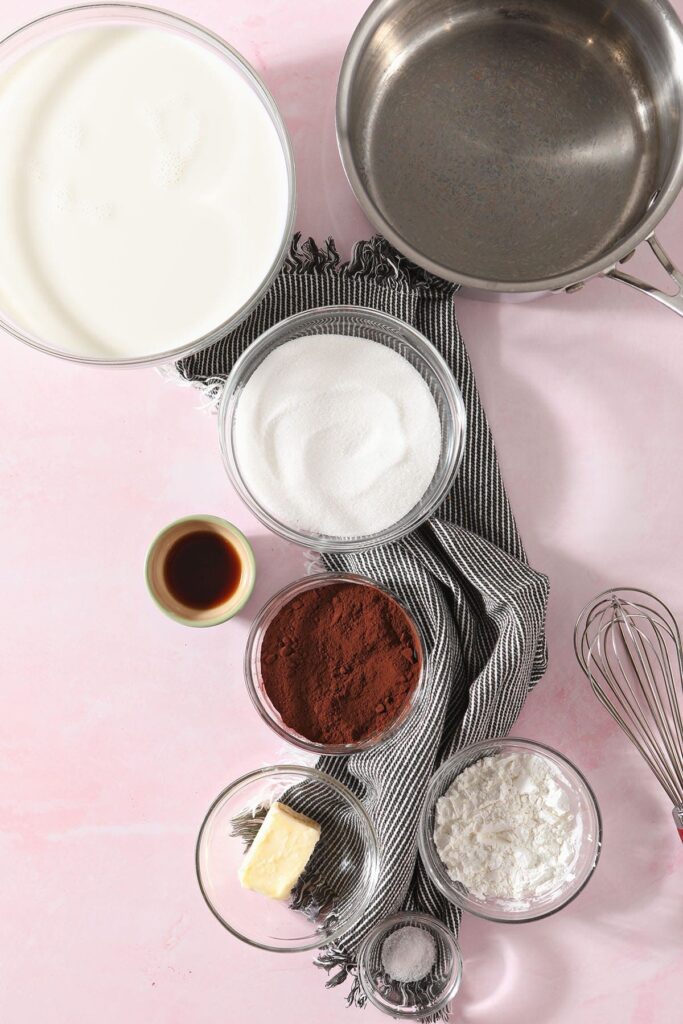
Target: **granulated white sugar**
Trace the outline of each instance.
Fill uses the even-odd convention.
[[[283,344],[266,357],[248,380],[238,402],[234,427],[235,454],[242,478],[252,495],[273,517],[290,528],[340,537],[365,536],[394,525],[419,502],[434,477],[441,448],[440,419],[434,398],[420,373],[402,356],[385,345],[364,338],[336,335],[318,335],[299,338]]]

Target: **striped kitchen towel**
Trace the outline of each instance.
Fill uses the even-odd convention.
[[[427,639],[430,669],[427,698],[399,733],[377,749],[344,758],[323,758],[318,767],[343,782],[362,799],[376,826],[381,846],[381,879],[365,918],[350,932],[320,951],[317,962],[328,970],[330,987],[353,977],[348,1000],[362,1006],[364,998],[355,975],[355,955],[360,943],[374,923],[402,908],[423,910],[437,916],[457,934],[460,913],[431,885],[417,856],[417,827],[422,800],[430,777],[443,760],[470,742],[507,735],[518,715],[528,692],[544,672],[547,659],[544,625],[548,588],[546,577],[530,569],[502,482],[494,445],[455,315],[453,299],[456,287],[414,266],[379,236],[357,244],[349,263],[342,263],[331,239],[322,247],[296,237],[282,270],[256,310],[230,336],[179,363],[180,375],[217,397],[234,362],[249,343],[281,319],[313,307],[341,304],[375,308],[404,320],[427,336],[450,366],[465,402],[468,426],[466,448],[460,472],[441,507],[427,523],[398,543],[358,554],[326,555],[321,559],[327,568],[364,574],[394,591],[413,612]]]

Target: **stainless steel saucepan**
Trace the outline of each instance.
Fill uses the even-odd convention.
[[[349,180],[370,221],[401,251],[431,272],[485,294],[578,290],[592,275],[605,274],[639,289],[683,315],[683,280],[653,234],[683,184],[683,27],[666,0],[374,0],[356,30],[343,62],[337,97],[337,126],[341,154]],[[670,295],[623,272],[619,267],[642,241],[647,241],[676,286]]]

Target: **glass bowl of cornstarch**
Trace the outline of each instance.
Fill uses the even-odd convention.
[[[512,738],[475,743],[448,759],[432,778],[425,797],[418,836],[421,859],[432,882],[453,904],[475,915],[495,921],[517,923],[543,918],[563,908],[583,890],[596,868],[601,848],[602,824],[597,801],[585,777],[566,757],[549,747],[524,739]]]
[[[222,397],[219,415],[220,442],[227,473],[246,505],[270,530],[295,543],[322,552],[360,551],[399,540],[426,520],[444,500],[462,461],[467,422],[462,397],[448,365],[426,337],[398,319],[375,310],[337,305],[297,314],[273,326],[249,346],[233,368]]]

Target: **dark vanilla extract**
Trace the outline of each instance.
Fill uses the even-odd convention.
[[[224,604],[237,592],[242,574],[242,564],[238,552],[224,536],[214,531],[203,529],[181,536],[170,548],[164,562],[164,581],[171,595],[179,602],[187,607],[198,610],[210,609]]]

